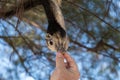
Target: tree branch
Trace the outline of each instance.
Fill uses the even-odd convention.
[[[67,2],[76,7],[78,7],[85,11],[93,16],[97,18],[101,21],[108,25],[108,27],[114,30],[115,31],[120,33],[120,31],[117,29],[112,25],[108,22],[104,20],[104,19],[100,17],[96,14],[81,6],[77,4],[67,0]],[[79,8],[79,10],[80,10],[80,9]]]
[[[23,3],[21,3],[17,5],[16,6],[16,3],[14,7],[10,7],[10,10],[6,11],[1,8],[0,9],[0,18],[8,18],[16,14],[16,11],[18,8],[19,10],[22,4],[25,11],[37,6],[41,4],[41,0],[24,0]]]

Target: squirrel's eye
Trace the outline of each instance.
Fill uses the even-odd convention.
[[[53,45],[53,41],[51,39],[49,42],[50,45]]]

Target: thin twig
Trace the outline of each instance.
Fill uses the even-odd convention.
[[[73,5],[77,8],[78,7],[90,14],[94,16],[100,20],[101,21],[108,25],[108,27],[109,27],[115,31],[120,33],[120,31],[114,28],[115,27],[103,19],[99,17],[99,16],[85,8],[81,6],[76,3],[74,3],[70,1],[66,0],[66,1],[72,5]],[[79,8],[79,10],[80,10],[80,9]]]

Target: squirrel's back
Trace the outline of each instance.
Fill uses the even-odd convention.
[[[59,6],[61,6],[62,0],[56,0]]]

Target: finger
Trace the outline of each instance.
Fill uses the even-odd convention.
[[[55,76],[57,73],[56,68],[52,73],[51,78],[50,76],[50,80],[55,80],[57,76]]]
[[[65,67],[64,61],[64,57],[59,51],[56,56],[56,68],[59,69],[64,69]]]
[[[73,58],[67,53],[66,54],[65,52],[64,57],[69,65],[71,69],[72,68],[77,68],[77,66]]]
[[[69,69],[70,68],[69,63],[65,63],[66,70],[67,69]]]

